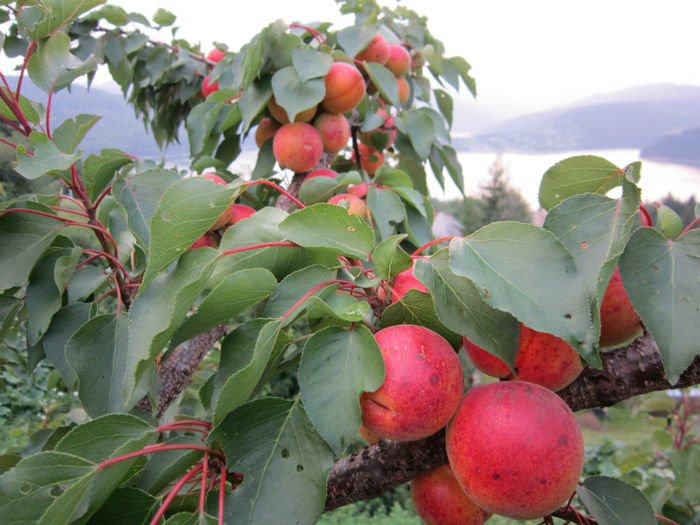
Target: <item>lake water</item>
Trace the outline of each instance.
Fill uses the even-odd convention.
[[[605,150],[601,151],[576,151],[540,154],[503,153],[502,158],[511,186],[519,190],[535,211],[539,208],[538,195],[540,181],[545,171],[558,162],[572,156],[581,155],[595,155],[603,157],[621,167],[640,159],[638,150]],[[687,200],[692,194],[700,201],[700,169],[681,165],[642,160],[641,180],[642,198],[646,202],[659,200],[670,193],[680,200]],[[468,195],[479,196],[480,186],[488,180],[490,167],[498,155],[493,153],[460,152],[458,157],[463,169],[465,191]],[[445,172],[446,182],[444,192],[428,168],[429,189],[432,196],[439,199],[452,199],[461,197],[458,190]],[[231,169],[240,173],[250,173],[255,163],[257,151],[244,151],[234,163]]]

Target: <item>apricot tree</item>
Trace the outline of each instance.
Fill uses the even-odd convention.
[[[176,16],[160,8],[151,19],[98,0],[26,0],[1,4],[3,54],[18,63],[18,80],[0,74],[0,120],[27,142],[0,141],[17,152],[15,170],[25,178],[54,177],[57,189],[52,194],[29,194],[0,204],[0,340],[32,370],[40,362],[51,368],[61,391],[77,393],[85,423],[60,424],[49,417],[25,451],[0,456],[0,510],[4,523],[314,523],[324,511],[378,495],[448,462],[443,430],[417,441],[382,440],[357,452],[362,393],[378,391],[385,379],[384,359],[374,332],[413,324],[432,331],[460,354],[463,337],[514,369],[522,325],[564,340],[587,366],[577,379],[558,393],[571,410],[606,406],[647,392],[700,384],[700,232],[680,225],[672,213],[659,213],[655,222],[640,204],[640,162],[621,168],[592,155],[565,159],[544,174],[539,198],[548,215],[543,227],[507,222],[493,223],[465,238],[433,239],[427,167],[442,186],[447,176],[462,190],[464,177],[449,138],[454,105],[449,90],[477,91],[465,59],[449,56],[422,16],[406,8],[383,9],[373,1],[344,0],[339,9],[355,15],[355,24],[337,30],[329,24],[271,23],[239,50],[204,50],[183,40],[157,41],[150,30],[172,26]],[[190,149],[189,170],[181,171],[109,147],[85,156],[78,146],[99,117],[82,114],[56,124],[52,118],[52,95],[80,79],[92,80],[98,67],[105,67],[163,147],[185,133]],[[697,487],[688,482],[693,468],[677,468],[664,496],[649,504],[640,490],[608,477],[588,477],[552,516],[614,524],[613,515],[624,515],[649,524],[670,500],[675,512],[696,513]],[[601,302],[616,269],[643,326],[643,334],[615,349],[600,350]],[[685,417],[667,461],[672,465],[699,465],[691,421]],[[252,174],[237,173],[232,164],[251,134],[259,149]],[[348,198],[330,199],[345,192],[365,202],[367,218],[348,212]],[[417,284],[397,294],[392,279],[411,269]],[[46,93],[44,100],[29,100],[21,89],[28,78]],[[606,196],[615,187],[623,189],[619,198]]]

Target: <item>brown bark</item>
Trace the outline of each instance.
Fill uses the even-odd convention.
[[[329,476],[325,509],[330,510],[361,500],[375,498],[390,489],[402,485],[418,475],[447,462],[444,431],[419,441],[403,443],[383,441],[336,461]],[[695,359],[676,385],[670,385],[666,379],[657,346],[650,334],[646,334],[626,347],[606,352],[601,355],[603,363],[602,370],[586,368],[576,381],[558,393],[574,411],[597,407],[604,407],[641,394],[673,388],[680,388],[700,384],[700,354]]]

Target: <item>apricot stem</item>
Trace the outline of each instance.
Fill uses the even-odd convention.
[[[452,240],[456,236],[446,236],[434,240],[422,246],[416,250],[411,254],[411,258],[416,256],[426,249],[438,243]]]
[[[206,497],[206,493],[208,473],[208,466],[209,456],[208,452],[205,452],[204,457],[202,461],[202,478],[200,494],[199,507],[199,514],[201,515],[204,513]]]
[[[172,501],[177,495],[185,484],[196,474],[203,469],[202,463],[199,463],[184,475],[167,495],[153,519],[151,520],[150,525],[157,525],[160,520],[163,516]]]
[[[224,506],[226,487],[226,481],[227,473],[224,465],[222,465],[220,469],[220,476],[221,478],[219,488],[218,513],[218,525],[224,525]]]

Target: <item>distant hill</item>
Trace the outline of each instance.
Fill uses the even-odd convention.
[[[641,156],[646,159],[664,162],[674,162],[693,166],[700,167],[700,127],[684,130],[682,133],[664,136],[647,146],[641,150]]]
[[[66,119],[81,113],[101,115],[101,118],[88,133],[79,146],[86,153],[96,152],[104,148],[116,148],[134,156],[159,160],[161,155],[158,145],[151,134],[147,132],[142,121],[137,118],[134,112],[121,95],[93,87],[88,90],[82,81],[78,81],[71,87],[71,91],[61,90],[54,95],[51,106],[51,125],[53,130]],[[25,78],[22,88],[22,94],[46,105],[47,95]],[[177,156],[188,155],[189,149],[186,134],[183,129],[180,139],[181,144],[171,144],[166,150],[168,156]],[[8,80],[13,89],[18,79],[9,77]]]
[[[700,127],[700,87],[661,85],[657,86],[644,86],[616,93],[591,98],[566,107],[510,119],[486,128],[473,138],[457,140],[455,146],[462,150],[491,150],[537,152],[549,152],[569,150],[612,149],[644,149],[667,135],[675,135],[692,128]],[[684,148],[695,147],[694,153],[687,151],[670,160],[681,162],[685,159],[700,156],[700,143],[693,144],[689,141],[683,141]]]

